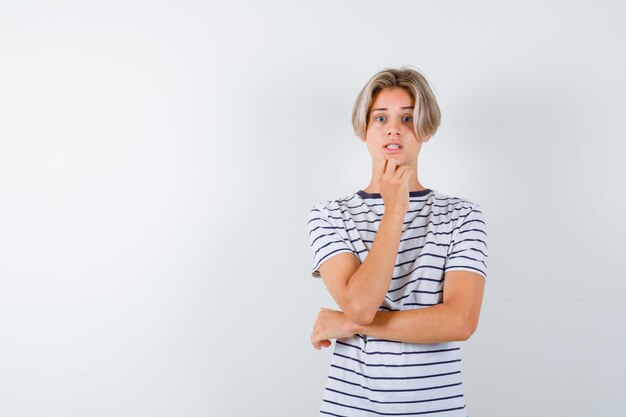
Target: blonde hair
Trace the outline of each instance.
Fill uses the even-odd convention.
[[[383,69],[373,76],[362,89],[355,101],[352,114],[352,121],[354,133],[364,141],[369,120],[369,113],[375,96],[384,88],[400,87],[404,89],[411,95],[415,102],[413,114],[414,131],[419,141],[426,141],[435,134],[440,124],[441,114],[437,101],[425,77],[417,70],[409,66],[405,66],[398,69],[390,68]]]

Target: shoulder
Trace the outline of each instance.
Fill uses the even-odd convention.
[[[483,210],[481,206],[476,202],[465,197],[446,194],[434,191],[434,207],[437,208],[436,213],[442,217],[452,230],[456,230],[463,225],[471,223],[478,223],[485,224]]]
[[[464,197],[456,196],[439,192],[440,191],[433,190],[433,194],[435,203],[440,207],[445,207],[449,210],[453,210],[457,211],[461,214],[466,213],[470,211],[475,210],[481,211],[481,206],[474,201]]]
[[[333,199],[320,201],[312,204],[309,215],[309,219],[322,216],[325,220],[341,219],[341,215],[346,209],[352,207],[349,205],[356,203],[358,195],[354,194],[350,194]]]

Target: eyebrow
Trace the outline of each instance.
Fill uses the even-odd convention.
[[[375,108],[370,110],[370,113],[376,111],[386,111],[389,109],[387,108]],[[407,106],[405,107],[401,107],[401,109],[414,109],[414,106]]]

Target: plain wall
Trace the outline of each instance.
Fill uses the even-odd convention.
[[[351,109],[356,95],[368,79],[381,68],[414,65],[429,79],[443,113],[442,126],[419,155],[419,179],[425,186],[478,203],[486,215],[489,247],[488,276],[478,331],[462,345],[464,385],[469,416],[620,416],[626,386],[624,281],[625,134],[624,3],[615,1],[523,1],[511,2],[421,1],[209,2],[128,0],[100,2],[1,2],[0,15],[0,416],[317,416],[332,351],[313,349],[308,338],[319,307],[335,307],[322,282],[311,277],[312,256],[305,225],[312,204],[353,193],[370,183],[370,156],[351,130]]]

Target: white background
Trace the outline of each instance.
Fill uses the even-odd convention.
[[[335,306],[320,280],[311,278],[312,256],[305,223],[312,203],[351,194],[370,183],[370,156],[351,130],[351,107],[360,88],[377,70],[409,64],[418,67],[429,80],[443,111],[442,126],[419,155],[419,179],[425,186],[478,203],[486,215],[489,247],[488,276],[479,329],[463,346],[464,385],[469,416],[621,416],[626,383],[624,281],[625,134],[624,4],[617,1],[431,1],[199,2],[126,0],[99,2],[1,2],[0,7],[0,416],[317,416],[332,350],[314,351],[308,339],[318,308]]]

